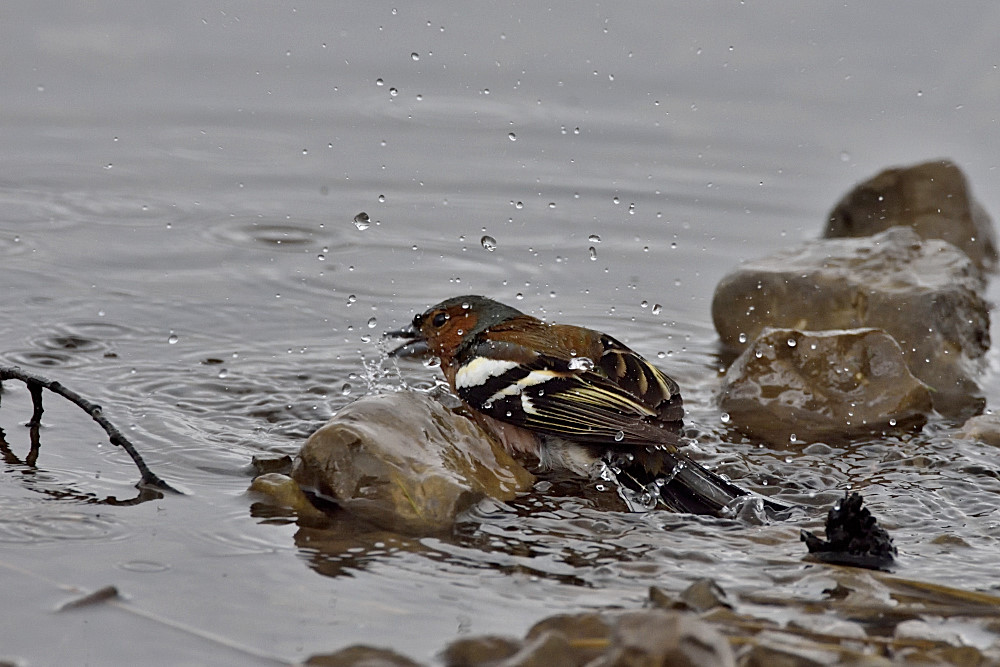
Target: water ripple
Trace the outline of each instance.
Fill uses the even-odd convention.
[[[68,540],[89,540],[112,541],[125,539],[129,535],[124,527],[106,512],[99,515],[80,512],[67,511],[65,507],[52,506],[40,507],[36,504],[31,507],[6,509],[0,517],[0,543],[36,544]]]
[[[205,237],[222,244],[244,248],[262,248],[300,252],[305,249],[319,246],[321,237],[325,243],[329,242],[330,232],[295,223],[270,221],[265,219],[238,219],[223,223],[217,222],[205,226]]]

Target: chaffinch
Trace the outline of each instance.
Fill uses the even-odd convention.
[[[514,455],[534,455],[545,469],[562,469],[615,482],[630,508],[644,510],[660,505],[675,511],[726,515],[733,500],[749,493],[693,461],[678,450],[684,407],[677,383],[638,354],[608,334],[577,326],[547,323],[487,297],[469,295],[448,299],[415,316],[411,326],[385,335],[410,340],[389,353],[401,357],[433,355],[438,358],[451,390],[462,400],[476,420]]]

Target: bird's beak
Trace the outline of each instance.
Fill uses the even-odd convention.
[[[409,341],[389,352],[387,356],[394,357],[416,357],[426,355],[429,351],[427,342],[416,328],[412,324],[402,329],[387,332],[382,335],[385,337],[409,339]]]

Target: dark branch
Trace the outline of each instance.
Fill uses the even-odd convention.
[[[151,471],[135,447],[104,415],[100,406],[85,399],[78,394],[59,383],[23,370],[18,367],[0,366],[0,386],[4,380],[16,380],[26,383],[31,396],[33,405],[33,414],[27,425],[32,429],[33,434],[37,434],[43,412],[42,401],[42,392],[43,388],[63,397],[72,402],[89,414],[107,433],[112,444],[123,448],[131,457],[141,474],[141,479],[137,486],[153,488],[166,491],[180,493]],[[37,436],[32,441],[34,446]]]

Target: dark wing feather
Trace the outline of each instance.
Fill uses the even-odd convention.
[[[501,347],[484,341],[470,356],[498,361],[491,369],[494,373],[480,373],[482,381],[468,386],[456,386],[459,396],[476,409],[496,419],[543,434],[557,436],[580,443],[625,446],[676,445],[684,408],[676,383],[641,357],[610,337],[604,336],[601,340],[604,351],[599,359],[567,359],[526,350],[517,355],[512,354],[514,344],[505,341]],[[502,362],[513,357],[521,359],[519,364],[504,369]]]

